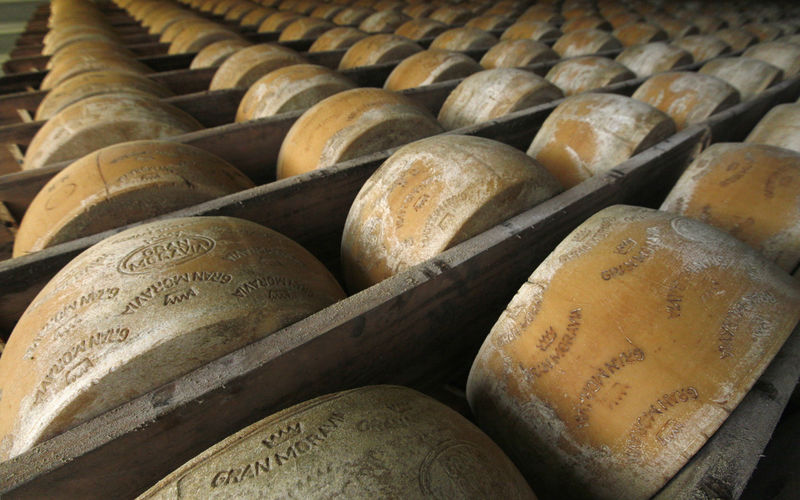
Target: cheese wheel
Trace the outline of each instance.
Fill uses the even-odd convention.
[[[558,28],[545,22],[535,21],[518,21],[507,28],[501,36],[501,40],[521,39],[540,40],[548,40],[560,37],[562,33]]]
[[[400,148],[367,181],[356,196],[345,223],[341,250],[343,271],[348,290],[356,292],[433,257],[447,249],[557,194],[562,189],[555,179],[537,162],[513,147],[491,140],[474,136],[443,135],[421,140]]]
[[[277,69],[287,66],[306,63],[305,59],[292,50],[276,44],[260,44],[238,50],[224,61],[214,75],[209,86],[210,91],[228,88],[242,88],[247,89],[261,77]]]
[[[455,26],[464,24],[473,17],[473,13],[466,8],[461,6],[451,5],[443,5],[432,12],[428,17],[431,19],[442,22],[448,25]]]
[[[51,55],[68,46],[73,43],[84,40],[95,40],[118,44],[121,40],[112,32],[97,26],[79,25],[73,25],[66,28],[51,31],[52,37],[44,43],[42,50],[42,55]]]
[[[783,71],[779,68],[763,61],[744,57],[734,57],[732,58],[716,58],[706,63],[698,72],[719,78],[737,89],[743,101],[750,99],[783,79]]]
[[[783,35],[783,31],[777,26],[763,23],[749,23],[742,26],[742,29],[754,34],[760,42],[768,42],[776,39]]]
[[[140,499],[178,499],[187,495],[198,498],[257,498],[267,493],[273,498],[389,498],[536,499],[529,487],[513,464],[491,440],[464,417],[440,403],[411,389],[393,386],[371,386],[319,397],[279,412],[244,429],[198,455],[143,494]]]
[[[178,8],[163,9],[148,18],[147,24],[143,23],[148,27],[148,33],[153,35],[160,34],[171,24],[181,19],[190,18],[197,18],[197,15],[190,11]]]
[[[355,28],[347,27],[339,27],[328,30],[319,36],[309,49],[309,53],[328,51],[348,48],[357,42],[367,37],[367,34]]]
[[[14,257],[38,251],[47,247],[153,217],[222,196],[253,187],[253,183],[234,167],[216,156],[192,146],[163,141],[133,141],[110,146],[91,153],[75,161],[50,180],[33,199],[22,220],[14,242]]]
[[[438,119],[446,129],[451,130],[478,124],[517,111],[562,98],[564,94],[556,87],[543,78],[531,72],[512,68],[499,68],[479,72],[467,77],[451,92],[440,110]]]
[[[681,21],[674,19],[665,19],[663,18],[653,22],[666,31],[670,40],[678,40],[690,36],[699,35],[700,31],[697,26],[688,21]]]
[[[563,24],[564,20],[563,16],[551,9],[544,11],[532,11],[532,9],[538,6],[536,4],[518,18],[518,22],[541,22],[550,24],[554,26]]]
[[[377,12],[364,19],[359,25],[359,29],[367,33],[389,33],[393,32],[401,25],[411,18],[399,12],[391,10]]]
[[[407,5],[405,1],[397,0],[380,0],[374,3],[375,10],[380,11],[391,11],[402,12],[403,8]]]
[[[584,93],[567,98],[547,118],[533,140],[527,152],[547,168],[567,189],[595,175],[609,171],[627,159],[674,134],[676,126],[669,116],[647,104],[631,98],[612,94]]]
[[[340,26],[351,27],[357,27],[367,18],[375,12],[371,8],[347,7],[341,11],[332,18],[333,23]]]
[[[484,14],[483,16],[476,17],[468,21],[464,26],[479,29],[486,31],[490,31],[508,28],[512,23],[512,18],[505,15],[488,15]]]
[[[194,217],[163,220],[137,226],[112,236],[84,251],[54,276],[25,311],[11,335],[0,363],[0,459],[13,457],[41,441],[126,402],[212,360],[297,321],[345,297],[339,285],[319,261],[292,240],[253,222],[225,217]]]
[[[258,6],[257,4],[246,1],[239,2],[227,12],[224,16],[225,20],[237,22],[241,21],[246,15],[256,9]]]
[[[596,29],[604,31],[612,31],[612,25],[602,17],[591,15],[586,16],[576,17],[565,22],[560,28],[563,33],[567,33],[582,29]]]
[[[384,88],[395,91],[412,88],[449,80],[463,78],[482,70],[481,66],[472,59],[463,54],[444,50],[430,49],[415,54],[404,59],[390,74],[385,83]]]
[[[339,92],[355,88],[355,84],[342,75],[325,67],[307,64],[297,64],[273,71],[256,81],[245,94],[238,108],[235,121],[241,122],[309,108],[324,99]]]
[[[394,34],[416,41],[423,39],[435,37],[447,30],[449,27],[443,23],[425,18],[417,18],[407,21],[402,24],[395,30]]]
[[[64,108],[47,121],[36,133],[27,149],[22,166],[24,170],[39,168],[54,163],[78,158],[103,147],[122,142],[140,139],[155,139],[173,136],[198,130],[203,127],[190,115],[154,97],[142,94],[122,94],[118,93],[93,96],[83,99]]]
[[[621,43],[609,33],[603,31],[591,29],[585,30],[578,30],[565,34],[558,39],[553,46],[553,50],[565,58],[586,55],[590,55],[602,52],[614,50],[623,48]]]
[[[674,45],[691,53],[695,62],[702,62],[731,52],[731,46],[713,35],[691,35],[672,41]]]
[[[772,145],[800,152],[800,103],[775,105],[758,123],[748,136],[745,142],[752,143]]]
[[[782,37],[775,41],[784,42],[798,44],[800,44],[800,34],[796,34],[794,35],[789,35]]]
[[[800,284],[740,241],[698,221],[649,209],[617,205],[598,212],[571,233],[531,275],[506,308],[481,347],[468,377],[467,398],[480,426],[509,454],[535,489],[555,498],[567,489],[571,497],[611,499],[651,497],[693,456],[745,395],[794,328],[800,314]]]
[[[340,12],[345,9],[343,6],[330,4],[320,4],[311,11],[310,16],[312,17],[322,19],[330,21]]]
[[[712,115],[722,111],[740,102],[739,92],[733,86],[718,78],[704,74],[692,72],[669,72],[655,75],[646,80],[633,94],[633,98],[647,103],[664,112],[672,118],[678,130],[706,120]]]
[[[668,37],[666,32],[656,25],[649,23],[632,23],[616,29],[612,32],[613,36],[619,40],[623,46],[628,47],[635,45],[661,41],[665,41]]]
[[[290,24],[296,20],[301,19],[303,16],[291,11],[281,11],[279,10],[265,18],[263,22],[258,26],[257,31],[259,33],[263,33],[280,32]]]
[[[183,30],[200,23],[208,23],[204,19],[196,17],[189,17],[177,20],[167,26],[161,33],[159,40],[162,43],[171,43]]]
[[[293,124],[282,143],[277,162],[277,175],[279,179],[330,166],[343,161],[394,147],[442,132],[442,128],[429,112],[404,96],[386,90],[367,88],[360,88],[339,93],[325,99],[308,110]]]
[[[567,96],[603,87],[620,82],[635,79],[636,75],[622,64],[607,58],[596,56],[583,56],[569,59],[560,62],[550,69],[545,78],[561,90]]]
[[[437,36],[430,45],[430,48],[435,49],[458,51],[462,51],[482,49],[490,47],[497,43],[498,39],[486,32],[477,28],[463,27],[446,30]]]
[[[748,31],[738,28],[727,28],[714,33],[714,36],[731,46],[732,50],[736,52],[743,50],[757,42],[757,37]]]
[[[321,19],[308,17],[302,17],[292,22],[284,28],[279,37],[279,41],[284,41],[310,39],[315,39],[320,35],[334,28],[335,24]]]
[[[239,0],[221,0],[216,2],[214,6],[210,12],[216,16],[223,16],[231,9],[239,3]]]
[[[339,69],[341,70],[373,65],[395,61],[400,61],[413,54],[423,50],[421,46],[414,42],[403,37],[391,34],[379,34],[369,36],[356,42],[346,51],[339,64]]]
[[[403,8],[402,12],[413,19],[422,18],[428,18],[438,7],[432,4],[420,2],[420,3],[413,4],[413,3]]]
[[[243,27],[256,27],[260,25],[265,19],[277,11],[273,9],[264,7],[257,7],[242,17],[239,23]]]
[[[136,60],[112,53],[92,53],[84,55],[79,54],[60,60],[47,74],[40,85],[40,90],[49,90],[57,86],[61,83],[80,74],[92,71],[107,70],[119,72],[144,74],[154,72],[149,67]]]
[[[481,66],[486,69],[520,67],[543,62],[556,60],[561,57],[548,46],[540,42],[526,39],[507,39],[499,42],[489,49],[480,61]]]
[[[207,68],[219,66],[229,57],[239,50],[252,45],[243,39],[235,38],[228,38],[212,43],[201,49],[193,59],[190,65],[190,69],[194,69]]]
[[[91,39],[89,40],[82,40],[69,45],[52,55],[46,63],[46,68],[51,69],[54,67],[61,66],[64,60],[79,56],[98,56],[102,57],[109,56],[125,58],[135,58],[134,54],[129,50],[123,46],[104,40],[99,40]]]
[[[173,93],[162,84],[142,75],[131,73],[122,73],[101,70],[83,73],[62,82],[47,93],[36,109],[35,120],[45,120],[50,118],[58,112],[68,106],[85,98],[97,95],[114,93],[143,94],[159,97],[168,97]]]
[[[646,44],[633,46],[625,48],[614,60],[626,66],[640,78],[647,77],[655,74],[691,64],[693,60],[693,56],[685,50],[670,44],[662,42],[654,42]]]
[[[172,41],[168,50],[168,54],[177,54],[197,52],[209,45],[220,40],[231,39],[241,39],[239,35],[221,26],[199,24],[185,29]]]
[[[711,34],[722,29],[727,27],[727,22],[715,16],[705,15],[698,15],[692,14],[691,17],[687,16],[691,21],[695,25],[699,28],[701,34]]]
[[[746,50],[743,55],[746,57],[757,59],[767,62],[782,69],[786,78],[790,78],[796,76],[800,71],[800,45],[792,43],[780,42],[770,42],[755,45]]]
[[[623,11],[612,14],[607,14],[601,11],[603,15],[615,30],[629,24],[642,23],[643,19],[638,13],[627,11]]]
[[[662,205],[660,209],[700,220],[718,228],[745,242],[785,270],[790,273],[800,261],[800,153],[770,145],[739,143],[717,143],[704,150],[685,171]]]

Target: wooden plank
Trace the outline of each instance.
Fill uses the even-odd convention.
[[[600,208],[625,200],[621,179],[639,169],[677,168],[689,160],[687,155],[704,131],[699,126],[673,137],[659,153],[646,152],[621,165],[614,173],[594,178],[430,260],[332,306],[308,318],[196,370],[156,390],[61,435],[12,460],[0,464],[0,490],[10,498],[38,496],[58,483],[60,495],[90,498],[133,496],[192,456],[245,425],[282,408],[320,394],[373,383],[398,383],[415,386],[445,379],[455,368],[470,360],[491,324],[533,269],[568,232]],[[97,480],[113,474],[114,481]]]

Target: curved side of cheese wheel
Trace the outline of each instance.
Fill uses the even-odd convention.
[[[736,28],[727,28],[714,33],[715,36],[732,47],[732,51],[739,51],[743,50],[757,42],[757,37],[751,33],[745,30]]]
[[[610,499],[650,497],[691,458],[745,395],[791,332],[800,315],[800,286],[793,278],[732,237],[699,221],[639,207],[614,206],[599,212],[573,231],[529,277],[492,329],[473,364],[467,384],[467,398],[480,426],[502,446],[536,490],[555,496],[568,487],[572,496]]]
[[[232,165],[206,151],[180,143],[147,140],[127,142],[103,148],[79,159],[57,174],[41,189],[26,211],[14,241],[14,257],[37,251],[50,246],[150,218],[188,206],[253,187],[253,183]]]
[[[257,31],[259,33],[272,32],[279,32],[281,31],[294,21],[303,17],[296,13],[289,11],[280,11],[280,10],[266,17],[263,22],[258,26]]]
[[[540,40],[558,38],[563,34],[558,28],[546,22],[540,21],[518,21],[507,28],[501,36],[501,40],[522,39]]]
[[[758,123],[748,136],[744,142],[772,145],[800,152],[800,103],[775,105]]]
[[[103,40],[90,39],[88,40],[82,40],[69,45],[51,56],[46,64],[46,69],[51,69],[60,65],[62,60],[71,58],[80,55],[100,55],[98,56],[111,55],[120,56],[124,58],[135,58],[134,54],[124,46],[119,45]]]
[[[761,60],[777,66],[783,70],[787,78],[793,77],[800,73],[800,45],[792,43],[780,42],[770,42],[755,45],[746,50],[743,55],[747,57]]]
[[[26,170],[43,167],[48,164],[78,158],[103,147],[122,142],[141,139],[155,139],[178,135],[201,129],[202,125],[186,113],[153,97],[133,94],[105,94],[84,99],[64,108],[44,124],[34,136],[26,152],[22,168]]]
[[[119,44],[119,38],[109,31],[90,26],[80,25],[74,26],[69,30],[59,31],[51,31],[54,35],[50,43],[45,43],[42,50],[42,55],[52,55],[74,43],[81,41],[94,40]]]
[[[332,23],[318,18],[309,18],[303,17],[292,22],[283,29],[279,37],[279,41],[287,41],[315,38],[336,26]]]
[[[441,22],[425,18],[417,18],[409,20],[397,27],[394,32],[396,35],[405,37],[412,40],[420,40],[426,38],[435,37],[447,30],[449,27]]]
[[[414,54],[423,50],[418,44],[406,38],[390,34],[379,34],[369,36],[354,43],[344,54],[339,65],[340,70],[373,65],[393,61],[400,61]]]
[[[742,26],[743,29],[755,35],[760,42],[768,42],[774,40],[783,34],[782,30],[778,27],[773,25],[762,23],[749,23]]]
[[[165,27],[158,40],[163,43],[171,43],[183,30],[200,23],[206,22],[201,18],[194,16],[176,20]]]
[[[760,60],[744,57],[736,57],[732,58],[719,58],[711,60],[698,70],[699,73],[716,77],[726,82],[738,90],[743,101],[748,100],[775,84],[783,80],[783,71],[776,66]]]
[[[401,25],[411,18],[399,12],[391,10],[377,12],[364,19],[359,25],[359,29],[367,33],[390,33],[394,31]]]
[[[338,27],[329,30],[320,35],[310,47],[308,52],[318,52],[348,48],[352,47],[352,45],[368,36],[367,34],[355,28],[349,27]]]
[[[658,25],[667,32],[670,40],[674,41],[689,36],[699,35],[700,31],[698,27],[689,21],[680,21],[676,19],[668,18],[662,18],[657,21]]]
[[[281,146],[277,162],[277,178],[285,178],[367,154],[384,150],[442,132],[442,127],[429,112],[404,96],[386,90],[367,88],[359,88],[339,93],[325,99],[308,110],[293,124]]]
[[[115,93],[138,93],[160,97],[168,97],[173,93],[159,82],[141,75],[133,73],[120,73],[112,71],[101,70],[82,73],[64,81],[48,92],[37,108],[35,116],[36,120],[48,119],[64,108],[80,100],[97,95]]]
[[[412,55],[406,58],[392,70],[385,83],[384,88],[395,91],[422,86],[453,79],[463,78],[482,70],[481,66],[468,56],[455,52],[436,49],[430,49]]]
[[[562,98],[563,94],[559,89],[543,78],[531,72],[512,68],[499,68],[476,73],[464,79],[449,95],[439,112],[438,119],[446,129],[451,130],[481,123],[516,111]]]
[[[144,224],[109,237],[77,256],[44,287],[21,317],[0,360],[0,437],[0,456],[6,458],[17,455],[37,443],[161,385],[186,372],[309,315],[344,297],[341,287],[318,260],[292,240],[253,222],[225,217],[197,217],[172,219]]]
[[[572,187],[594,175],[608,171],[635,154],[674,134],[676,125],[668,115],[649,105],[631,98],[610,94],[585,93],[567,98],[548,117],[533,140],[527,153],[539,161],[567,188]]]
[[[332,18],[333,23],[339,26],[350,27],[356,27],[368,17],[374,13],[372,9],[360,7],[346,7]]]
[[[792,271],[800,260],[800,153],[770,145],[739,143],[719,143],[711,146],[701,153],[685,171],[659,209],[697,219],[723,230],[754,248],[788,272]]]
[[[236,38],[228,38],[210,44],[201,49],[193,59],[190,65],[190,69],[195,69],[219,66],[229,57],[239,50],[247,47],[252,44],[244,40]]]
[[[262,7],[257,7],[244,16],[240,21],[240,25],[243,27],[256,27],[262,23],[267,17],[275,12],[275,10],[270,8]]]
[[[558,60],[560,56],[548,46],[542,43],[527,39],[507,39],[499,42],[489,49],[479,62],[484,69],[507,68],[519,67],[542,62]]]
[[[310,14],[311,17],[319,18],[325,20],[330,21],[340,12],[345,8],[341,5],[329,4],[320,4],[315,8],[314,8]]]
[[[550,69],[545,78],[561,90],[567,96],[603,87],[615,83],[634,79],[637,76],[621,63],[604,57],[594,56],[582,56],[560,62]]]
[[[224,16],[225,20],[239,22],[249,13],[256,9],[258,6],[257,4],[246,1],[242,1],[244,2],[239,2],[227,12]]]
[[[607,21],[604,18],[592,15],[588,15],[571,19],[563,24],[561,27],[562,33],[568,33],[572,31],[576,31],[582,29],[596,29],[610,32],[612,28],[611,24]]]
[[[492,35],[478,28],[462,27],[448,30],[438,35],[432,42],[430,46],[431,49],[437,49],[455,51],[462,51],[473,50],[491,47],[499,41]]]
[[[659,27],[650,23],[632,23],[616,29],[611,33],[626,47],[653,42],[664,41],[668,39],[667,33]]]
[[[444,405],[411,389],[393,386],[372,386],[322,396],[288,408],[242,430],[205,451],[176,470],[142,495],[139,500],[176,499],[187,495],[202,499],[219,492],[238,498],[257,498],[267,490],[276,498],[413,498],[424,497],[447,498],[498,498],[532,500],[536,498],[515,466],[487,436],[465,418]],[[251,475],[238,471],[239,463],[251,469],[270,468],[269,474]],[[296,457],[288,468],[277,466],[289,452]],[[331,471],[320,476],[318,471]]]
[[[706,120],[712,115],[728,108],[740,102],[740,96],[736,88],[722,80],[713,76],[692,72],[668,72],[652,76],[637,89],[631,97],[640,100],[664,112],[672,118],[679,130],[693,124]]]
[[[718,38],[712,35],[690,35],[675,40],[671,43],[691,53],[695,62],[703,62],[716,57],[730,53],[732,50],[730,45]]]
[[[504,29],[511,25],[513,20],[511,17],[504,15],[487,15],[485,12],[483,15],[472,19],[465,24],[466,27],[477,28],[486,31]]]
[[[586,29],[566,33],[557,40],[553,46],[553,50],[558,53],[563,57],[571,57],[595,54],[600,52],[623,48],[622,44],[608,32],[591,29]]]
[[[629,47],[624,50],[614,59],[630,69],[639,77],[648,77],[656,73],[672,70],[674,68],[693,63],[693,56],[685,50],[670,44],[662,42],[654,42],[646,44]]]
[[[229,30],[222,27],[203,27],[203,29],[196,31],[189,29],[183,30],[170,45],[168,50],[168,54],[177,54],[198,52],[207,46],[220,40],[233,39],[240,39],[239,35]]]
[[[298,64],[276,70],[266,75],[257,81],[248,89],[241,102],[237,111],[235,121],[241,122],[309,108],[326,98],[340,92],[355,88],[355,84],[341,74],[322,66],[303,64]]]
[[[287,66],[306,63],[305,59],[290,49],[274,44],[259,44],[239,50],[226,59],[215,73],[208,89],[215,90],[230,88],[248,88],[260,78],[274,70]]]
[[[555,179],[531,158],[511,146],[479,137],[452,135],[443,135],[418,141],[400,148],[372,175],[359,192],[349,212],[344,230],[341,251],[344,276],[349,290],[358,291],[430,258],[451,247],[557,194],[562,189]]]
[[[439,21],[452,26],[463,25],[474,15],[467,9],[461,6],[451,5],[445,5],[438,8],[428,16],[431,19]]]
[[[68,79],[89,71],[110,70],[120,72],[142,74],[153,73],[152,69],[136,60],[112,53],[98,54],[77,55],[58,61],[43,79],[40,85],[40,90],[50,90]]]

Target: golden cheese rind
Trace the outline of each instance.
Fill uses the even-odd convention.
[[[775,106],[767,112],[750,133],[745,141],[749,143],[767,144],[793,150],[800,151],[800,103],[789,103]]]
[[[475,360],[468,379],[467,398],[480,426],[509,454],[536,490],[554,495],[568,488],[571,496],[613,499],[650,497],[691,458],[746,394],[791,332],[800,317],[800,283],[745,244],[712,227],[691,219],[640,207],[616,206],[600,211],[571,233],[530,276],[496,323]]]
[[[10,337],[0,362],[0,460],[15,456],[41,441],[134,398],[208,362],[309,315],[344,297],[339,285],[319,261],[293,241],[276,232],[249,221],[225,217],[196,217],[163,220],[137,226],[107,238],[82,253],[55,275],[24,312]]]
[[[371,386],[318,397],[281,411],[242,430],[210,448],[179,468],[142,495],[139,499],[214,498],[258,498],[268,491],[271,498],[457,498],[475,500],[492,498],[536,500],[534,495],[514,465],[486,435],[462,416],[438,402],[413,390],[395,386]]]
[[[395,67],[387,78],[383,88],[390,90],[397,91],[465,77],[482,70],[481,66],[469,57],[463,54],[446,50],[431,49],[419,52],[406,58]]]
[[[612,84],[633,79],[637,76],[621,63],[604,57],[594,56],[581,56],[562,61],[552,67],[545,77],[549,81],[559,88],[567,96],[607,86]]]
[[[231,88],[240,88],[247,89],[261,77],[277,69],[288,66],[306,63],[305,59],[292,50],[276,44],[260,44],[241,49],[232,54],[219,66],[212,79],[209,86],[210,91]]]

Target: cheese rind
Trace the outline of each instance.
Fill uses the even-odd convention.
[[[424,49],[421,46],[405,37],[389,34],[378,34],[369,36],[357,41],[346,51],[339,64],[339,69],[341,70],[374,65],[394,61],[400,61]]]
[[[230,88],[248,88],[260,78],[274,70],[287,66],[308,62],[296,52],[277,44],[259,44],[238,50],[224,61],[216,71],[209,85],[209,90],[216,90]]]
[[[776,105],[765,114],[747,137],[745,142],[752,143],[772,145],[800,152],[800,102]]]
[[[736,57],[732,58],[717,58],[708,62],[701,67],[698,73],[716,77],[731,85],[739,91],[742,101],[751,99],[771,86],[783,80],[783,71],[779,68],[761,60],[744,57]]]
[[[646,44],[627,47],[614,59],[630,69],[639,77],[648,77],[656,73],[672,70],[677,67],[693,63],[693,58],[691,54],[683,49],[663,42],[654,42]]]
[[[509,454],[535,489],[553,495],[567,487],[573,497],[608,498],[649,498],[690,459],[741,400],[787,338],[800,317],[800,283],[759,255],[755,250],[716,229],[695,220],[639,207],[616,206],[600,211],[572,232],[530,276],[492,329],[473,364],[467,384],[467,398],[480,426]]]
[[[431,49],[416,53],[406,58],[392,70],[384,85],[386,89],[396,91],[427,85],[443,81],[463,78],[482,70],[481,66],[468,56],[455,52],[436,49]]]
[[[607,86],[611,84],[634,79],[635,74],[622,64],[608,58],[596,56],[582,56],[558,62],[544,77],[558,88],[567,96]]]
[[[594,29],[582,29],[563,34],[553,45],[553,50],[559,54],[564,58],[585,55],[590,55],[606,51],[618,49],[622,49],[622,44],[608,32]]]
[[[492,69],[504,67],[518,67],[536,63],[557,60],[561,57],[544,43],[537,42],[533,40],[523,39],[507,39],[499,42],[489,49],[480,61],[481,66],[486,69]]]

